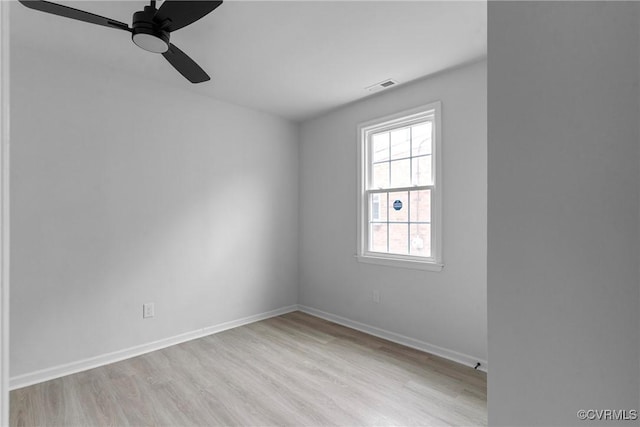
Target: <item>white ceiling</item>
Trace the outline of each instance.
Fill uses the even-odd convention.
[[[195,23],[172,34],[171,41],[198,62],[212,77],[211,81],[196,85],[188,83],[160,56],[143,51],[133,44],[128,33],[29,10],[15,1],[11,9],[11,32],[13,49],[29,46],[55,53],[62,52],[78,61],[96,61],[155,81],[160,85],[180,86],[204,95],[279,115],[292,120],[302,120],[370,95],[364,88],[388,78],[396,79],[401,84],[486,56],[486,2],[480,1],[232,1],[224,3],[216,10]],[[131,14],[149,3],[142,1],[65,1],[60,3],[131,24]]]

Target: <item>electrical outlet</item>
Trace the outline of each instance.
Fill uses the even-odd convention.
[[[378,290],[373,290],[372,293],[372,299],[374,303],[380,303],[380,294]]]
[[[143,304],[143,318],[147,318],[154,317],[155,313],[155,310],[154,303],[147,303]]]

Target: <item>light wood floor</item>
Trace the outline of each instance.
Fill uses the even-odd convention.
[[[11,392],[10,422],[12,426],[107,426],[141,426],[145,425],[190,426],[238,425],[247,426],[302,426],[461,425],[465,426],[486,425],[486,374],[467,367],[346,328],[300,312],[294,312],[185,343],[113,364],[16,390]]]

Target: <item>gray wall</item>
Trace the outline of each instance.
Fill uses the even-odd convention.
[[[11,225],[11,377],[123,349],[297,303],[298,126],[276,117],[216,101],[190,92],[122,75],[117,69],[86,64],[74,57],[55,57],[14,44],[11,51],[12,104]],[[156,318],[142,320],[142,303],[155,302]]]
[[[489,2],[488,77],[488,301],[490,374],[488,383],[490,425],[586,425],[575,416],[579,409],[638,409],[639,355],[638,192],[639,188],[638,137],[639,24],[638,5],[632,2]]]
[[[307,306],[463,354],[474,360],[486,360],[486,62],[480,62],[412,83],[344,107],[318,118],[303,123],[301,127],[300,170],[300,213],[301,217],[300,252],[300,303]],[[359,263],[354,256],[356,249],[356,156],[358,123],[370,120],[437,100],[442,101],[443,144],[443,192],[444,206],[443,255],[445,267],[441,273]],[[373,288],[380,291],[380,304],[374,304],[370,295]]]

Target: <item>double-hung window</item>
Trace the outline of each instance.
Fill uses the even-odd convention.
[[[441,211],[442,205],[440,103],[437,102],[359,125],[359,150],[358,257],[359,261],[439,271],[442,267],[442,218]]]

